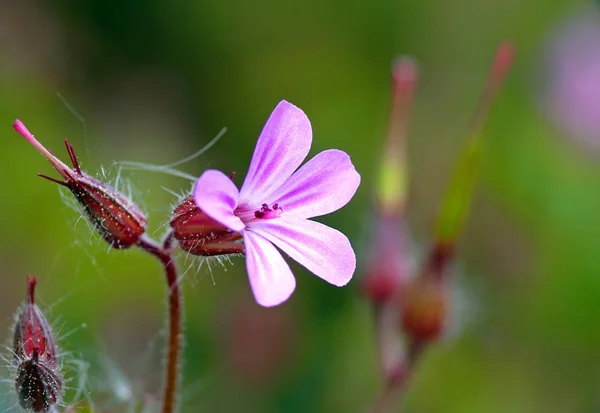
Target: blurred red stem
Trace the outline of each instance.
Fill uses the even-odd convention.
[[[385,382],[385,385],[382,392],[375,401],[369,413],[383,413],[393,411],[399,413],[400,409],[391,410],[400,402],[412,371],[415,365],[420,359],[429,342],[417,341],[419,342],[411,341],[404,356],[396,355],[391,359],[387,353],[387,360],[385,352],[391,350],[384,347],[392,343],[384,343],[380,341],[380,354]],[[378,324],[378,336],[380,340],[384,337],[379,329],[386,328],[384,320],[379,320]],[[376,309],[376,318],[383,318],[381,306]]]
[[[375,401],[370,411],[372,413],[382,413],[390,410],[396,403],[401,394],[404,384],[406,376],[406,370],[405,361],[401,349],[401,344],[394,327],[398,322],[393,301],[386,301],[375,306],[375,321],[376,335],[378,343],[379,354],[382,377],[385,381],[384,387],[382,392]]]
[[[402,369],[403,357],[400,339],[396,332],[396,327],[399,322],[396,309],[392,301],[387,300],[375,306],[375,334],[379,353],[380,365],[382,376],[388,383],[393,381],[402,374]]]
[[[162,413],[174,413],[176,409],[177,396],[179,377],[179,362],[181,351],[182,313],[181,295],[176,267],[172,257],[171,248],[172,234],[168,234],[162,246],[155,241],[142,236],[138,242],[138,246],[160,260],[165,271],[168,291],[169,335],[167,358],[164,389]]]
[[[404,386],[400,383],[393,384],[391,383],[385,387],[383,392],[375,402],[370,412],[371,413],[384,413],[391,410],[392,406],[399,402],[399,398],[401,397],[401,393]],[[396,413],[400,412],[400,409],[395,410]]]
[[[382,392],[375,401],[369,413],[382,413],[394,411],[396,413],[401,412],[400,408],[392,409],[399,404],[404,392],[407,381],[409,376],[411,363],[401,359],[396,367],[395,374],[392,376],[388,376]]]
[[[433,246],[431,250],[423,272],[422,271],[423,276],[429,277],[431,279],[441,281],[448,273],[448,268],[454,258],[455,246],[453,243],[445,243],[437,241]]]

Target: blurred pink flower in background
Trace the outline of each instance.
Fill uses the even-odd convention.
[[[546,68],[546,83],[542,95],[542,106],[555,124],[567,134],[596,149],[600,150],[600,11],[595,7],[591,6],[563,22],[551,35],[547,48],[545,64]]]

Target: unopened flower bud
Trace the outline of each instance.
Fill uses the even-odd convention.
[[[433,341],[439,338],[443,332],[446,325],[448,312],[447,293],[445,286],[442,282],[417,278],[408,286],[400,303],[401,309],[401,313],[402,327],[405,334],[414,341],[419,342]]]
[[[422,272],[414,280],[399,300],[403,327],[406,334],[416,342],[424,342],[438,339],[443,332],[448,320],[449,285],[448,280],[449,265],[453,258],[457,240],[465,225],[482,155],[482,143],[483,129],[487,115],[512,62],[514,57],[514,49],[510,43],[505,42],[497,49],[488,78],[472,121],[467,143],[461,154],[447,188],[438,216],[434,244]]]
[[[15,386],[21,407],[37,412],[49,412],[51,408],[60,398],[62,390],[62,381],[56,362],[56,350],[50,327],[45,317],[35,302],[35,287],[37,283],[37,278],[28,276],[28,283],[27,287],[28,297],[21,306],[17,315],[14,330],[13,350],[16,369]]]
[[[66,149],[73,165],[72,169],[61,161],[38,142],[21,121],[17,120],[13,125],[14,129],[38,150],[51,164],[63,179],[62,181],[39,173],[39,176],[66,187],[71,191],[82,206],[89,220],[104,239],[113,247],[119,249],[127,248],[135,244],[146,229],[146,217],[140,212],[139,208],[120,192],[103,182],[88,175],[80,169],[73,147],[65,140]]]
[[[231,230],[210,218],[197,206],[192,196],[184,199],[182,203],[174,210],[170,224],[173,229],[173,234],[182,249],[192,254],[202,256],[211,256],[240,253],[244,253],[244,246],[240,241],[243,239],[241,234]]]
[[[364,291],[371,302],[378,305],[388,301],[397,294],[407,279],[410,269],[411,252],[406,239],[407,226],[405,216],[408,193],[408,171],[406,159],[406,146],[408,119],[418,78],[418,69],[416,61],[410,57],[404,55],[395,62],[392,72],[392,99],[389,120],[389,125],[384,150],[381,156],[374,217],[374,223],[372,227],[368,258],[363,285]]]
[[[454,246],[438,243],[433,246],[423,271],[415,278],[411,282],[399,297],[399,303],[403,330],[407,336],[418,342],[432,341],[438,339],[443,333],[447,323],[448,317],[449,284],[448,279],[449,267],[454,254]]]

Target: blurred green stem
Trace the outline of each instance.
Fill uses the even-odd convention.
[[[173,235],[168,233],[162,246],[154,240],[142,236],[138,242],[138,246],[160,260],[165,271],[168,291],[169,336],[166,367],[164,389],[162,413],[174,413],[176,409],[177,396],[179,377],[179,361],[181,353],[182,335],[182,299],[178,279],[177,270],[173,260],[171,247]]]

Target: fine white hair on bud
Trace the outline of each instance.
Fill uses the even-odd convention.
[[[55,405],[60,404],[64,389],[60,358],[52,329],[41,309],[37,306],[35,298],[35,290],[37,283],[37,277],[27,276],[27,296],[17,311],[12,332],[12,343],[10,347],[11,357],[7,358],[10,368],[12,385],[16,393],[19,405],[24,409],[37,413],[47,413],[53,411]]]
[[[15,130],[47,159],[62,179],[58,179],[42,174],[37,174],[46,179],[69,189],[84,210],[87,217],[95,229],[112,248],[125,249],[135,245],[146,229],[147,219],[136,204],[120,191],[104,182],[89,175],[82,170],[72,145],[65,139],[65,146],[72,165],[68,166],[41,144],[19,119],[12,124]]]
[[[0,354],[5,373],[1,383],[6,386],[0,394],[7,396],[5,400],[0,399],[1,413],[33,412],[52,413],[81,411],[82,406],[90,405],[88,387],[89,365],[79,354],[68,351],[62,351],[58,343],[87,327],[85,323],[80,324],[68,331],[63,331],[65,324],[53,316],[50,322],[46,316],[59,301],[42,309],[38,306],[36,294],[37,278],[29,276],[27,283],[27,297],[19,307],[15,315],[10,340],[4,348],[4,354]]]

